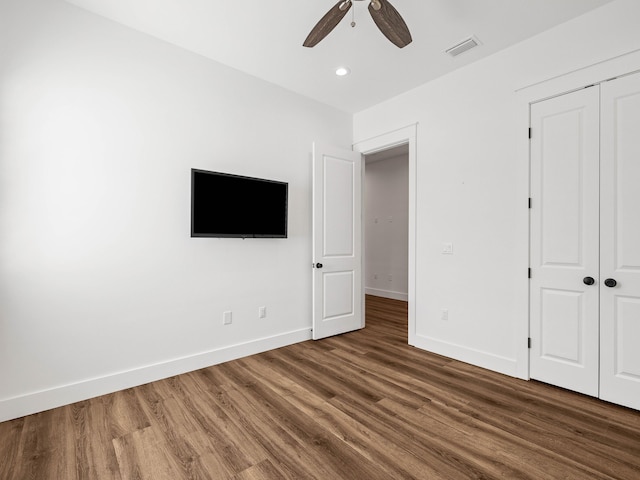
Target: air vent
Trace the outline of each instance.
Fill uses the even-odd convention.
[[[446,53],[453,57],[455,57],[481,44],[476,37],[470,37],[450,48],[446,50]]]

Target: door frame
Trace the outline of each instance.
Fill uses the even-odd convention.
[[[386,150],[407,143],[409,148],[408,159],[409,178],[408,185],[408,275],[408,344],[415,347],[416,329],[415,300],[416,296],[416,192],[417,153],[416,149],[417,135],[417,123],[395,130],[391,131],[354,143],[352,147],[354,151],[360,152],[364,156]],[[365,258],[364,234],[363,230],[362,235],[362,262]],[[365,222],[361,222],[364,230]],[[361,270],[364,272],[364,263]],[[361,174],[364,175],[364,168]]]
[[[524,85],[515,90],[518,111],[516,124],[517,142],[517,166],[516,205],[522,205],[522,215],[518,215],[515,227],[516,237],[521,240],[516,242],[517,258],[522,259],[522,279],[517,279],[517,296],[515,304],[523,309],[518,316],[515,334],[517,377],[530,380],[530,367],[528,341],[530,330],[530,307],[529,284],[527,272],[530,265],[530,216],[528,206],[528,199],[531,194],[531,171],[530,144],[528,133],[530,126],[530,110],[531,104],[571,92],[621,76],[640,72],[640,50],[635,50],[616,57],[578,68],[528,85]]]

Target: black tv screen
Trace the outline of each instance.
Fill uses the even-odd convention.
[[[263,179],[192,169],[191,174],[191,237],[280,238],[287,238],[287,217],[288,183]]]

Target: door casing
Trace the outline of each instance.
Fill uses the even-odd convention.
[[[416,206],[417,136],[417,123],[409,126],[395,130],[367,139],[354,143],[353,150],[365,155],[369,155],[401,145],[408,144],[409,149],[408,158],[409,171],[408,200],[409,233],[408,258],[408,343],[415,346],[416,328],[415,310],[416,286],[416,270],[415,266],[416,254]],[[364,244],[362,249],[364,260]],[[364,231],[362,237],[364,243]]]

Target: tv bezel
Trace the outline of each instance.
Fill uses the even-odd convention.
[[[193,168],[191,170],[191,222],[190,229],[192,238],[240,238],[244,239],[249,238],[288,238],[288,182],[248,176]],[[194,211],[195,213],[194,202],[195,198],[194,191],[194,185],[196,174],[202,174],[213,175],[223,177],[229,177],[258,182],[263,183],[267,183],[283,185],[285,189],[284,206],[284,234],[257,234],[213,233],[198,233],[194,232]]]

